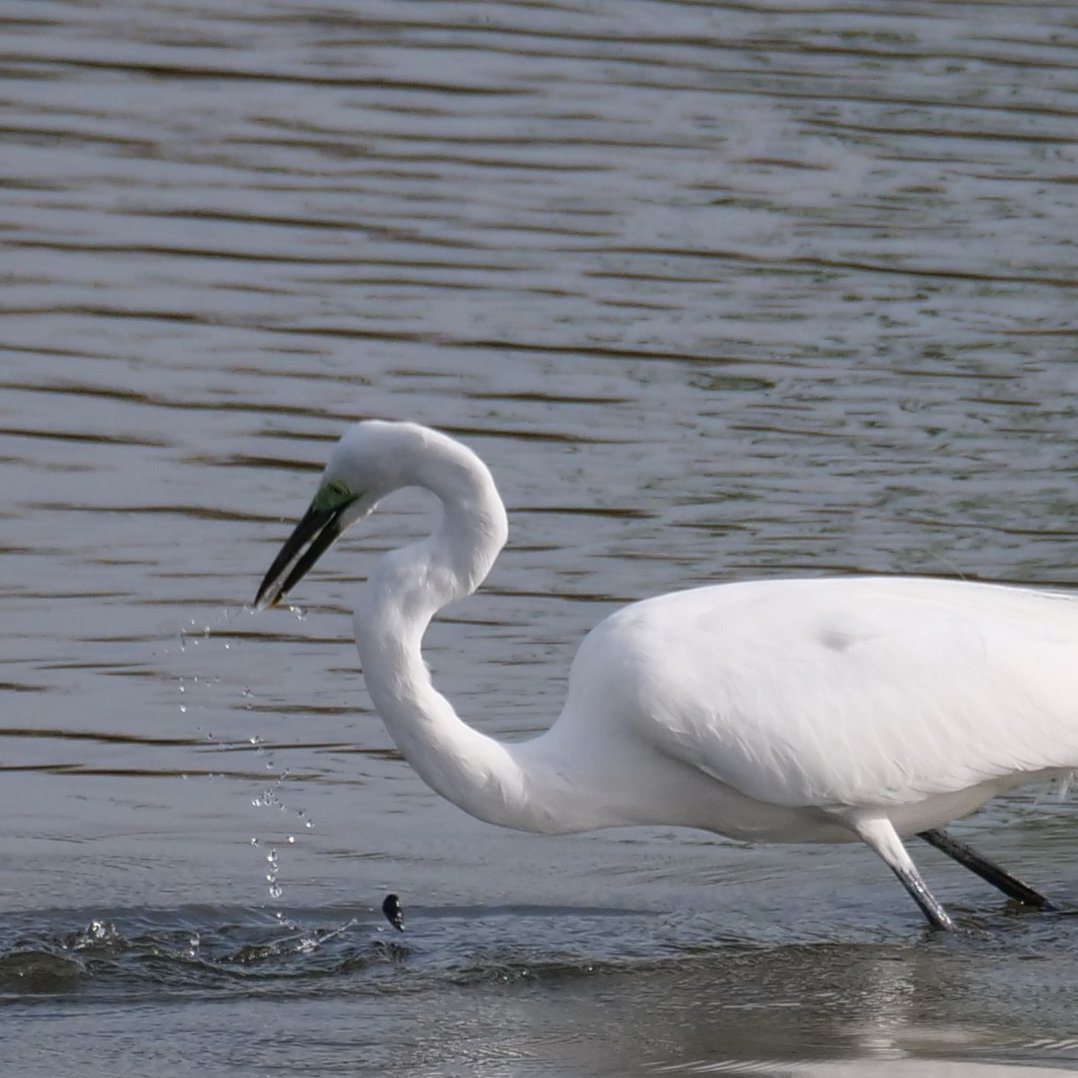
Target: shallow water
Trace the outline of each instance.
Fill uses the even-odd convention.
[[[1067,5],[1025,4],[427,4],[127,3],[3,5],[0,444],[3,474],[0,858],[0,1061],[6,1074],[677,1073],[976,1075],[1078,1066],[1074,917],[1014,914],[975,879],[915,842],[911,852],[967,933],[935,939],[882,864],[862,848],[745,848],[703,835],[653,828],[547,840],[490,829],[436,799],[400,760],[363,694],[346,611],[372,556],[427,526],[427,502],[401,494],[303,583],[292,612],[244,610],[344,423],[367,415],[418,419],[460,435],[489,461],[511,512],[512,539],[486,587],[433,626],[426,651],[439,685],[483,731],[512,738],[542,729],[559,710],[569,660],[587,628],[623,601],[701,582],[806,572],[915,572],[1074,587],[1075,268],[1078,24]],[[1035,791],[1011,795],[962,826],[969,839],[1063,901],[1078,905],[1071,808]],[[387,891],[402,895],[408,928],[398,935],[377,910]]]

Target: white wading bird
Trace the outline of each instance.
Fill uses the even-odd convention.
[[[865,842],[886,862],[935,928],[954,929],[954,922],[926,886],[899,836],[918,835],[1021,903],[1053,910],[1046,897],[939,829],[1008,789],[1078,769],[1078,598],[1025,588],[918,578],[789,579],[725,584],[672,593],[629,605],[601,622],[583,641],[571,670],[565,709],[549,731],[523,743],[500,743],[466,725],[432,684],[420,652],[424,630],[441,607],[477,589],[507,539],[507,515],[488,468],[469,448],[438,432],[412,423],[366,421],[347,430],[333,451],[312,504],[263,579],[255,606],[273,605],[295,585],[347,526],[370,513],[381,498],[400,487],[425,487],[441,501],[441,516],[431,536],[382,557],[359,594],[354,614],[355,635],[369,696],[400,750],[428,786],[475,817],[495,824],[539,833],[564,833],[626,825],[656,824],[693,827],[752,842]]]

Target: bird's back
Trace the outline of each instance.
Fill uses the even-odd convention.
[[[880,577],[780,580],[723,585],[661,596],[628,606],[597,626],[582,645],[572,672],[566,710],[558,725],[588,724],[590,738],[632,737],[758,801],[781,806],[907,805],[1012,776],[1078,768],[1078,600],[1062,593],[933,579]]]

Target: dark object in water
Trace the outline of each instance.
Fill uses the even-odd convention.
[[[396,928],[403,933],[405,924],[403,910],[399,899],[397,895],[392,893],[387,895],[382,904],[382,911],[387,920]]]

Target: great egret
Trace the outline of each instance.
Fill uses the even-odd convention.
[[[1026,588],[910,577],[806,578],[733,583],[681,591],[634,603],[606,618],[584,639],[572,666],[564,710],[548,732],[522,743],[503,744],[467,726],[431,682],[420,652],[423,633],[438,609],[478,588],[507,539],[507,515],[488,468],[469,448],[441,433],[413,423],[366,421],[350,427],[333,450],[312,503],[263,579],[254,604],[273,605],[296,584],[340,534],[395,489],[414,486],[429,489],[441,502],[441,516],[431,536],[381,557],[360,592],[354,614],[355,635],[369,696],[401,751],[428,786],[478,819],[530,832],[561,833],[639,824],[684,825],[751,842],[864,842],[888,864],[934,927],[953,930],[955,923],[928,890],[899,836],[919,835],[1021,903],[1054,909],[1043,895],[940,830],[942,824],[970,813],[1004,790],[1078,769],[1078,598]]]

